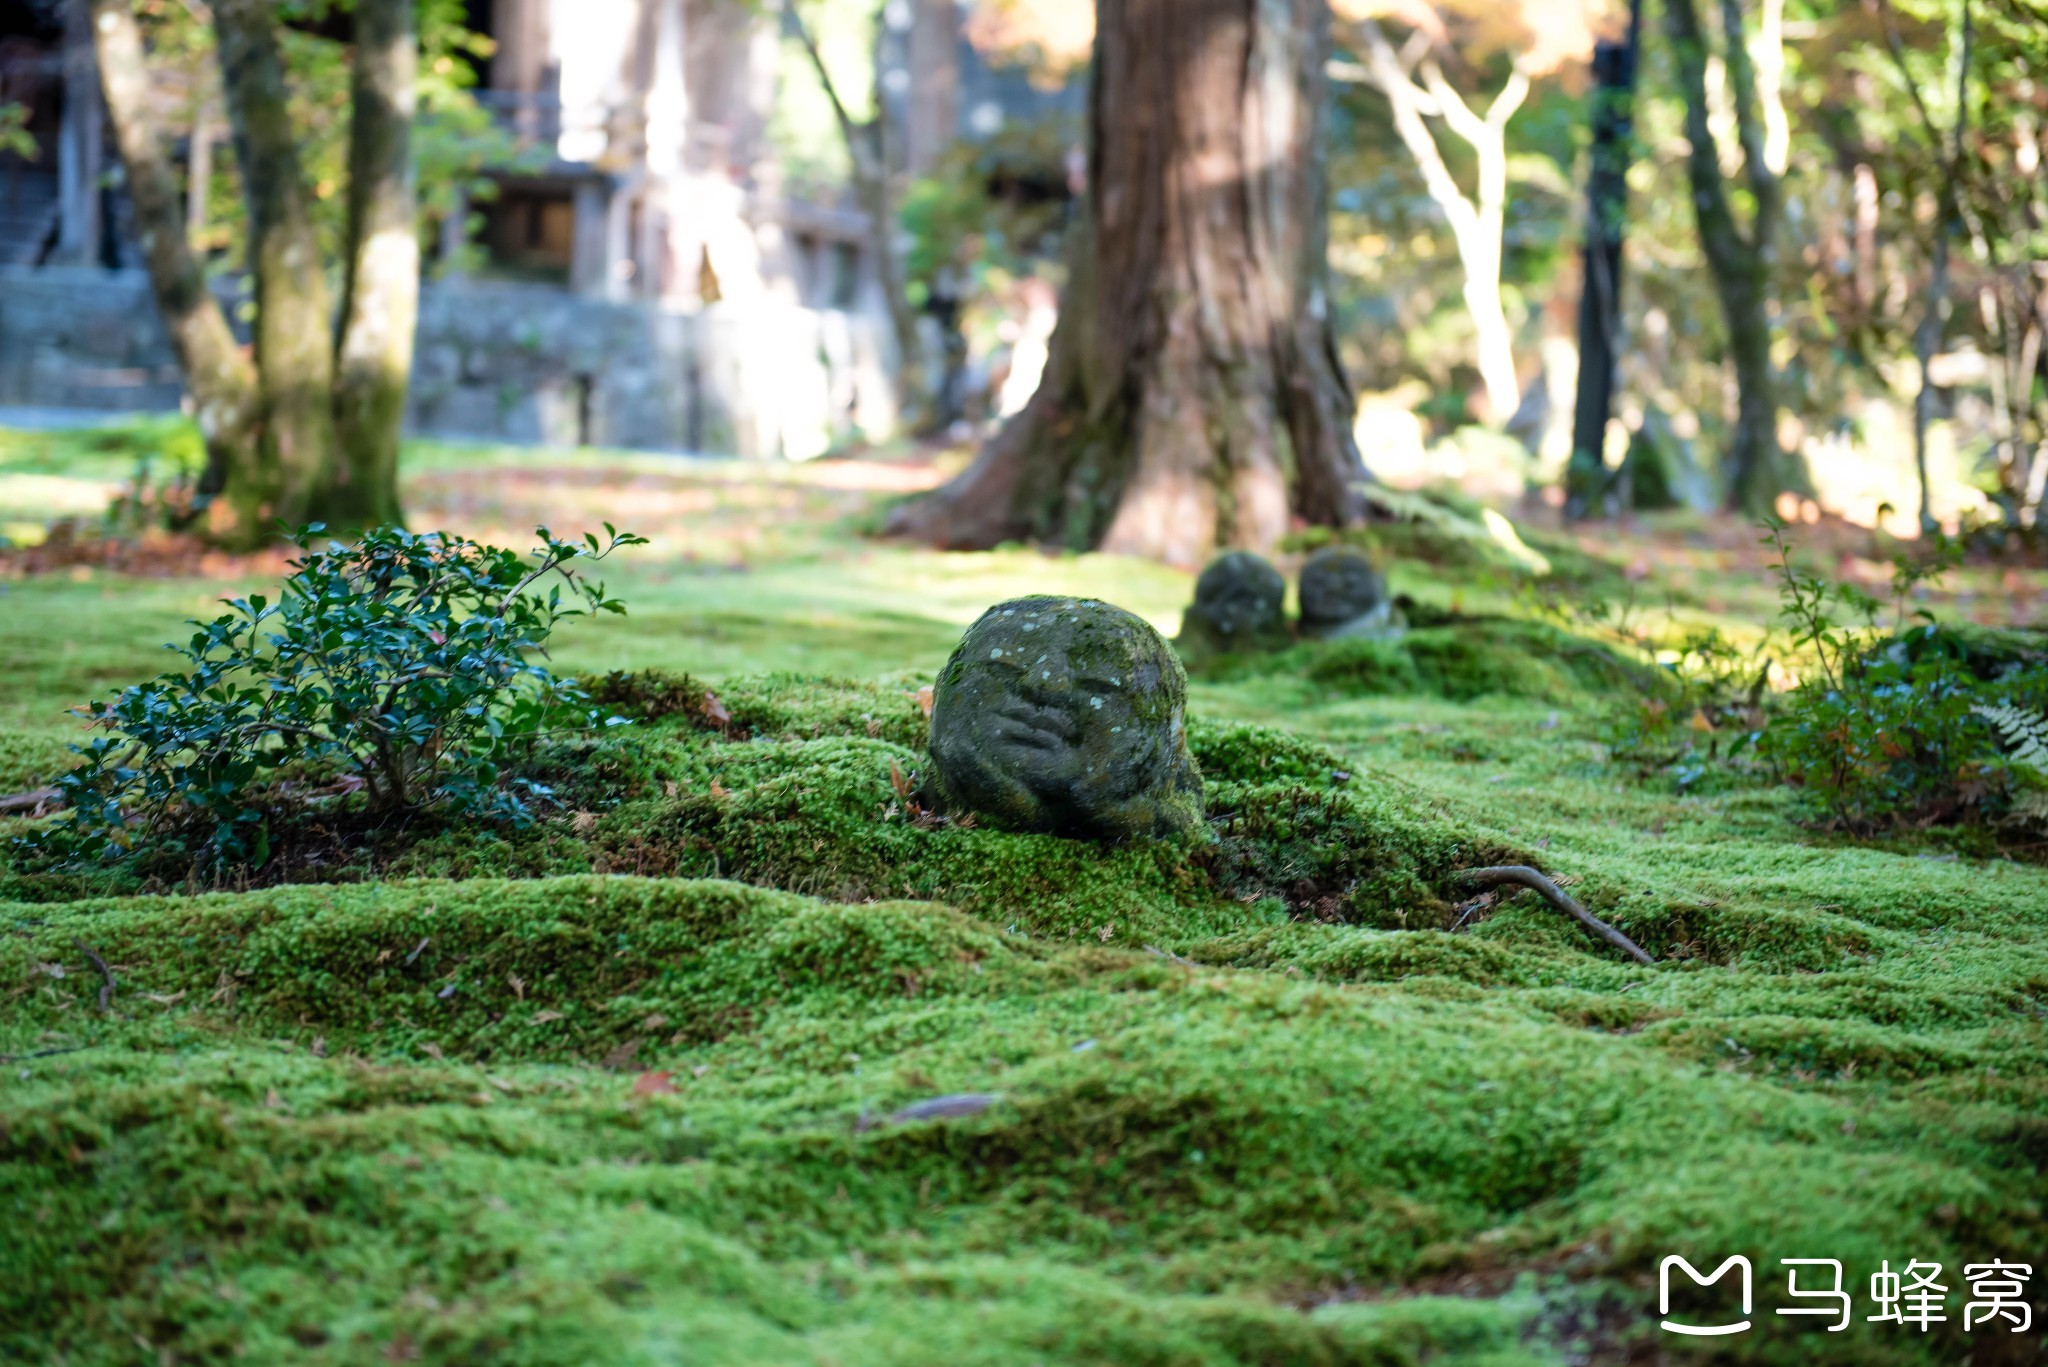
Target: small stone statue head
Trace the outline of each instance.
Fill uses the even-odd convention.
[[[1284,648],[1290,641],[1284,611],[1285,581],[1277,569],[1253,552],[1237,550],[1223,553],[1210,562],[1197,579],[1193,602],[1185,612],[1176,644],[1185,659],[1196,665],[1214,656]]]
[[[1247,641],[1285,631],[1283,612],[1285,580],[1271,564],[1252,552],[1237,550],[1218,555],[1203,571],[1196,582],[1194,608],[1220,636]]]
[[[972,625],[942,671],[935,687],[930,746],[939,798],[945,808],[983,813],[1011,828],[1123,839],[1187,834],[1202,828],[1201,780],[1184,735],[1185,673],[1169,646],[1147,623],[1125,610],[1095,600],[1034,596],[997,604]]]
[[[1391,609],[1384,580],[1370,558],[1355,548],[1341,545],[1323,548],[1309,556],[1300,572],[1299,590],[1302,632],[1310,636],[1334,636],[1363,633],[1385,621]]]

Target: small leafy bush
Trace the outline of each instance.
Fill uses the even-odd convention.
[[[1778,552],[1781,606],[1796,646],[1804,647],[1814,666],[1811,676],[1788,694],[1758,740],[1758,751],[1781,779],[1802,789],[1828,825],[1863,836],[1912,827],[1997,820],[2011,805],[2012,779],[1982,709],[2012,687],[2015,680],[1986,681],[1973,674],[1956,638],[1923,611],[1920,625],[1903,626],[1903,605],[1912,588],[1955,564],[1954,548],[1942,547],[1930,560],[1896,562],[1893,585],[1899,615],[1889,634],[1877,627],[1884,605],[1852,584],[1830,582],[1794,567],[1782,528],[1772,523],[1768,540]]]
[[[527,555],[446,534],[380,528],[353,544],[311,549],[318,524],[294,538],[301,551],[275,605],[259,594],[225,601],[229,611],[199,628],[177,652],[188,665],[80,711],[106,734],[75,748],[84,762],[58,781],[69,813],[30,841],[32,849],[74,858],[117,855],[166,840],[190,840],[209,863],[263,864],[286,769],[302,792],[325,783],[324,797],[356,795],[377,816],[424,810],[519,825],[531,820],[528,802],[545,792],[506,774],[506,762],[552,731],[598,725],[605,718],[581,689],[539,664],[552,629],[565,617],[625,611],[575,565],[645,540],[606,526],[608,541],[568,542],[539,529],[542,545]]]
[[[1756,766],[1752,752],[1766,720],[1762,701],[1769,679],[1768,640],[1752,648],[1739,647],[1714,627],[1684,633],[1673,646],[1661,648],[1654,636],[1635,637],[1640,652],[1664,676],[1668,687],[1625,698],[1615,710],[1604,737],[1614,760],[1633,769],[1639,778],[1668,774],[1680,791],[1700,791],[1717,786],[1709,777],[1726,780]]]

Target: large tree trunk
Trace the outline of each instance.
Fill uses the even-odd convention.
[[[1767,159],[1754,68],[1744,39],[1738,0],[1722,0],[1724,48],[1746,177],[1756,210],[1747,234],[1736,224],[1711,128],[1706,83],[1707,41],[1693,0],[1666,0],[1666,16],[1685,105],[1685,129],[1690,146],[1687,165],[1703,252],[1714,281],[1728,337],[1729,361],[1737,380],[1738,414],[1728,456],[1728,506],[1753,515],[1769,512],[1776,494],[1786,489],[1805,490],[1807,482],[1801,465],[1784,451],[1777,436],[1777,377],[1770,355],[1770,269],[1782,203],[1780,184]]]
[[[156,303],[191,394],[209,460],[199,485],[210,534],[226,544],[247,544],[264,539],[272,480],[259,452],[259,398],[256,371],[237,343],[186,237],[173,172],[164,151],[163,131],[152,122],[148,74],[140,32],[129,0],[94,0],[92,26],[105,99],[126,171],[126,181]]]
[[[287,102],[286,74],[276,38],[274,6],[267,0],[216,0],[214,11],[223,89],[249,210],[249,253],[256,281],[255,355],[264,410],[264,443],[276,461],[280,485],[272,515],[289,524],[325,517],[336,478],[336,442],[333,409],[333,315]]]
[[[1044,377],[1032,400],[949,486],[899,512],[892,529],[963,549],[1023,538],[1146,555],[1192,566],[1219,546],[1271,548],[1295,518],[1328,525],[1358,521],[1365,470],[1351,435],[1352,398],[1340,373],[1328,316],[1323,125],[1329,15],[1323,0],[1099,0],[1091,108],[1089,188],[1068,244],[1072,270]]]
[[[416,186],[410,136],[416,101],[417,34],[415,0],[357,0],[351,131],[346,270],[334,403],[342,462],[327,513],[329,522],[355,529],[401,520],[396,478],[399,444],[418,310],[420,261],[416,223]]]

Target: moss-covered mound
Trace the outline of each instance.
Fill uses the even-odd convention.
[[[1183,839],[1115,843],[1009,830],[937,817],[918,803],[930,757],[912,740],[923,718],[914,689],[779,677],[711,690],[683,677],[613,678],[610,693],[652,719],[544,751],[531,773],[557,795],[557,811],[523,831],[437,828],[428,822],[385,832],[330,861],[306,849],[324,830],[347,829],[345,813],[310,811],[282,839],[274,867],[237,873],[239,882],[348,882],[370,877],[543,877],[584,872],[723,879],[844,900],[926,899],[1041,935],[1169,945],[1287,917],[1399,927],[1448,926],[1458,870],[1483,863],[1533,860],[1386,774],[1348,771],[1333,753],[1269,728],[1193,723],[1187,731],[1193,758],[1207,778],[1208,823]],[[94,871],[16,873],[0,894],[37,902],[166,890],[191,868],[183,856]]]
[[[1355,695],[1430,694],[1461,702],[1492,696],[1528,698],[1558,703],[1622,694],[1663,695],[1670,682],[1660,671],[1622,655],[1608,645],[1546,623],[1506,617],[1467,617],[1449,613],[1416,611],[1416,626],[1389,639],[1355,638],[1303,642],[1292,649],[1270,655],[1228,657],[1202,670],[1206,678],[1237,683],[1263,677],[1303,678],[1334,692]]]
[[[427,882],[0,909],[0,1048],[10,1055],[0,1130],[0,1358],[128,1363],[139,1349],[188,1362],[768,1362],[1539,1363],[1636,1361],[1664,1346],[1646,1312],[1662,1256],[1834,1256],[1861,1270],[1907,1246],[1950,1265],[2040,1246],[2041,1022],[2022,1007],[2045,973],[1960,924],[1938,944],[1876,932],[1870,959],[1819,977],[1644,971],[1492,921],[1473,937],[1290,923],[1199,942],[1176,958],[1093,943],[1053,946],[930,905],[835,905],[727,883],[577,877],[509,882]],[[1951,1326],[1924,1340],[1860,1324],[1841,1337],[1766,1319],[1724,1361],[1860,1364],[1952,1361],[1965,1342]],[[1949,967],[1939,1003],[1910,985],[1940,957]],[[105,1012],[84,946],[119,976]],[[2017,1358],[1980,1335],[1976,1361]]]

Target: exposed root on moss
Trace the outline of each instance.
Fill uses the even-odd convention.
[[[103,982],[98,994],[98,1009],[103,1014],[109,1014],[118,979],[109,963],[98,953],[80,939],[73,937],[72,945],[89,960],[102,976]]]
[[[1460,881],[1480,888],[1510,884],[1537,891],[1553,906],[1571,916],[1591,931],[1644,965],[1653,965],[1657,961],[1621,932],[1593,915],[1537,869],[1522,865],[1508,865],[1465,870],[1458,875]]]
[[[43,787],[24,792],[0,796],[0,814],[28,813],[32,817],[39,817],[48,810],[64,805],[63,795],[59,789],[52,787]]]

